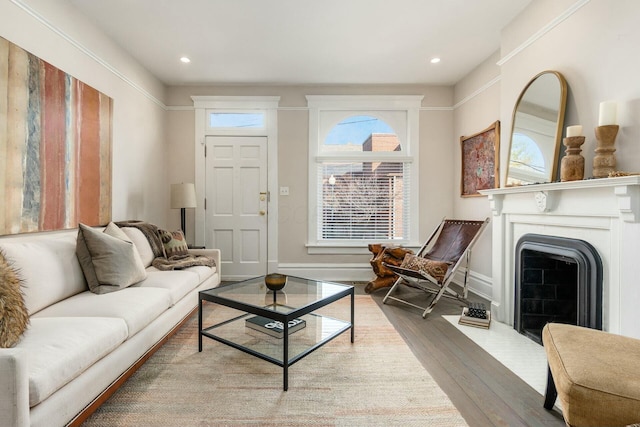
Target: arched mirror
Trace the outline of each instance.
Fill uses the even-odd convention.
[[[537,75],[528,83],[519,96],[514,109],[512,121],[513,125],[510,142],[509,159],[507,166],[506,186],[513,186],[552,182],[556,179],[558,156],[562,136],[567,94],[567,86],[566,81],[560,73],[555,71],[544,71]]]

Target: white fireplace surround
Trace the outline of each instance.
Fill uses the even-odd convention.
[[[514,325],[515,259],[515,250],[518,239],[525,234],[531,233],[585,240],[595,247],[602,259],[603,271],[603,330],[640,339],[640,324],[638,317],[640,310],[640,176],[622,177],[563,182],[486,190],[480,192],[488,196],[493,215],[492,228],[492,309],[495,319],[510,325]]]

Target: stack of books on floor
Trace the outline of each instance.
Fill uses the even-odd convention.
[[[484,304],[476,303],[471,303],[468,307],[464,307],[458,323],[464,325],[481,328],[489,329],[491,320],[491,315],[490,311],[486,310]]]

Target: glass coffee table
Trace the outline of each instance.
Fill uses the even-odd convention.
[[[269,291],[265,285],[264,276],[251,279],[199,292],[198,340],[199,352],[202,352],[202,336],[207,337],[282,367],[283,371],[283,390],[288,390],[288,368],[309,354],[346,331],[351,329],[351,342],[354,343],[354,286],[289,276],[285,287],[280,291]],[[210,326],[203,327],[203,300],[230,308],[228,319]],[[345,320],[325,314],[326,308],[319,313],[315,312],[347,296],[351,296],[350,307],[350,320]],[[262,324],[256,327],[257,320],[263,320]]]

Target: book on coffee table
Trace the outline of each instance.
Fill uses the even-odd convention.
[[[468,307],[464,307],[458,323],[464,325],[482,328],[488,329],[490,326],[491,318],[491,314],[489,310],[486,311],[486,318],[482,318],[474,317],[468,315]]]
[[[283,338],[284,334],[284,326],[282,322],[277,321],[260,316],[256,316],[245,319],[246,326],[253,329],[270,335],[277,338]],[[289,321],[288,333],[290,334],[306,327],[306,321],[299,318]]]

